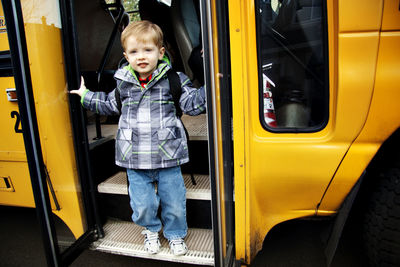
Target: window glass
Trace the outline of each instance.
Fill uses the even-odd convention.
[[[8,77],[13,76],[13,69],[11,59],[11,55],[9,50],[7,51],[0,51],[0,77]]]
[[[125,10],[129,15],[130,19],[130,21],[138,21],[140,20],[139,7],[139,0],[124,0],[123,3]]]
[[[139,0],[123,0],[122,3],[123,6],[125,11],[129,16],[129,21],[138,21],[140,20],[139,9]],[[118,1],[114,0],[105,0],[105,3],[110,6],[107,8],[111,11],[115,18],[117,15],[117,9],[116,5]]]
[[[294,132],[303,131],[316,131],[322,128],[326,124],[328,117],[328,63],[325,10],[325,6],[322,0],[256,0],[257,11],[257,30],[260,94],[260,115],[263,126],[270,131]]]

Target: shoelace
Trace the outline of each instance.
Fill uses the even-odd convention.
[[[177,240],[172,240],[168,243],[170,243],[170,245],[175,245],[173,246],[177,245],[181,245],[185,242],[181,239],[175,239]]]
[[[157,241],[158,239],[158,233],[154,233],[150,231],[146,230],[141,233],[144,234],[146,238],[146,240],[150,242]]]

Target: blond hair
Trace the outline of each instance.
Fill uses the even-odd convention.
[[[137,39],[138,42],[145,42],[152,41],[157,47],[161,48],[163,45],[163,32],[159,26],[147,20],[139,21],[130,23],[124,30],[121,35],[121,43],[124,50],[126,49],[126,42],[128,37],[133,36]]]

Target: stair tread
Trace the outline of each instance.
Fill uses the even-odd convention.
[[[207,140],[208,129],[207,126],[207,119],[206,114],[201,114],[197,116],[193,116],[183,115],[181,119],[187,130],[189,135],[190,140]]]
[[[186,188],[186,195],[187,199],[207,200],[211,200],[211,195],[210,184],[208,175],[193,174],[197,185],[193,185],[191,178],[189,174],[183,174],[184,181]],[[113,194],[128,195],[127,185],[127,181],[126,172],[119,172],[98,185],[98,192],[103,193]]]
[[[105,237],[97,241],[92,244],[92,249],[105,252],[122,255],[175,262],[195,264],[206,265],[214,265],[213,234],[211,229],[205,229],[189,228],[185,241],[189,249],[186,255],[182,256],[175,256],[170,253],[168,242],[160,233],[161,251],[157,254],[149,255],[144,249],[143,243],[145,239],[141,233],[144,228],[137,225],[132,222],[120,221],[113,219],[109,219],[104,227]]]

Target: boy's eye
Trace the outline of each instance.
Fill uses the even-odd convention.
[[[151,48],[146,48],[145,50],[146,52],[150,52],[154,50]]]

